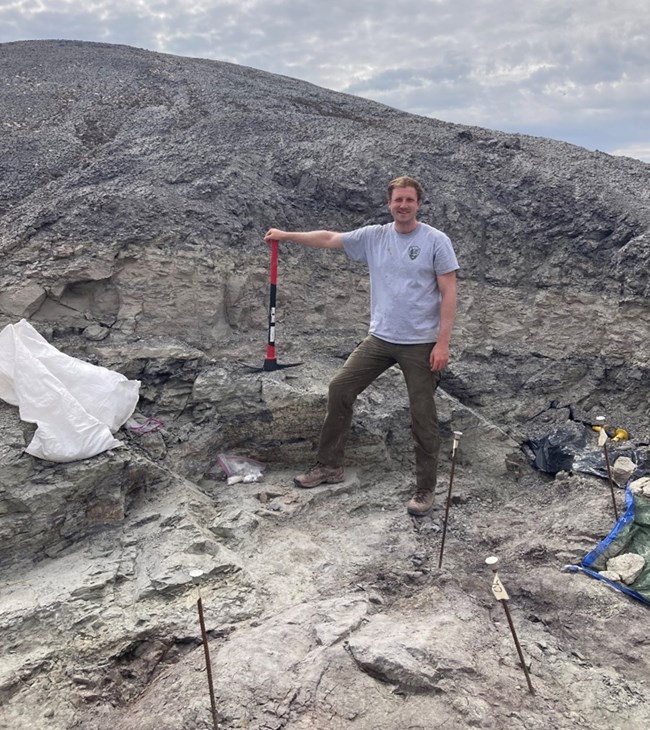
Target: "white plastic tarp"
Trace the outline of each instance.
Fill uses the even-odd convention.
[[[37,424],[37,429],[31,442],[25,450],[29,454],[49,461],[68,462],[91,457],[121,444],[113,435],[133,413],[138,402],[140,382],[128,379],[122,374],[83,361],[60,352],[46,341],[25,319],[14,325],[8,325],[0,333],[0,398],[19,408],[21,420]]]

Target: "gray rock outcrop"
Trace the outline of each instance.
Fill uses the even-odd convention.
[[[534,471],[523,447],[528,437],[568,423],[585,432],[598,413],[630,430],[633,440],[610,446],[613,460],[634,448],[636,461],[648,463],[650,206],[650,166],[544,139],[445,123],[232,64],[162,55],[122,46],[53,41],[0,44],[0,328],[24,317],[59,350],[142,381],[136,422],[155,426],[120,430],[121,448],[71,465],[45,463],[23,453],[34,427],[20,420],[17,409],[0,401],[0,626],[3,644],[0,678],[0,727],[58,730],[174,730],[212,727],[191,571],[200,568],[221,727],[259,730],[449,728],[576,728],[647,727],[647,607],[582,576],[560,573],[560,566],[577,562],[611,529],[611,496],[605,479],[563,472],[556,481]],[[268,311],[268,250],[261,240],[267,227],[347,229],[388,219],[382,193],[388,180],[400,173],[420,178],[428,191],[421,217],[451,235],[460,260],[459,310],[452,355],[437,398],[443,442],[437,511],[428,519],[411,521],[405,515],[413,468],[407,403],[399,370],[391,369],[357,400],[345,483],[303,492],[292,487],[292,475],[312,458],[325,403],[328,380],[368,328],[367,272],[340,254],[281,245],[278,292],[278,359],[301,366],[262,374]],[[497,553],[537,697],[530,699],[500,606],[492,600],[484,557]],[[261,483],[226,485],[216,459],[224,451],[255,458],[267,465]],[[452,431],[463,431],[443,568],[437,569]]]

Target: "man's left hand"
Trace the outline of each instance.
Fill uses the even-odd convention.
[[[441,343],[436,343],[431,351],[429,360],[431,369],[433,371],[439,371],[444,369],[447,365],[449,361],[449,347]]]

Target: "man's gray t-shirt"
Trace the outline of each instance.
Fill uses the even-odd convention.
[[[421,344],[437,341],[440,319],[440,305],[441,297],[435,276],[456,271],[459,267],[450,239],[442,232],[426,224],[419,222],[415,230],[407,234],[397,233],[394,223],[383,225],[372,225],[342,234],[344,250],[351,259],[366,263],[369,269],[371,288],[371,318],[369,332],[382,340],[395,344]]]

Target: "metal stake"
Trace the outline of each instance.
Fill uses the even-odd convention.
[[[525,674],[529,692],[534,695],[535,693],[524,658],[523,653],[513,623],[508,604],[509,597],[499,577],[496,566],[499,557],[491,556],[485,560],[486,564],[492,567],[494,578],[492,584],[492,591],[497,601],[502,603],[518,654],[521,665]]]
[[[440,569],[442,565],[444,548],[450,507],[451,504],[452,488],[455,470],[457,451],[460,440],[462,436],[462,432],[458,431],[453,432],[454,438],[452,448],[452,458],[449,484],[444,521],[439,558],[438,567]]]
[[[197,605],[205,658],[207,676],[210,698],[214,730],[218,730],[218,717],[214,692],[212,674],[208,643],[208,639],[205,624],[202,601],[199,584],[200,579],[203,575],[203,570],[191,570],[190,574],[192,581],[197,587],[198,594]]]
[[[605,459],[609,482],[615,518],[618,522],[619,516],[616,503],[614,488],[614,484],[612,476],[610,463],[607,445],[608,437],[606,430],[605,416],[597,416],[596,420],[601,428],[599,434],[598,443],[603,449]]]

